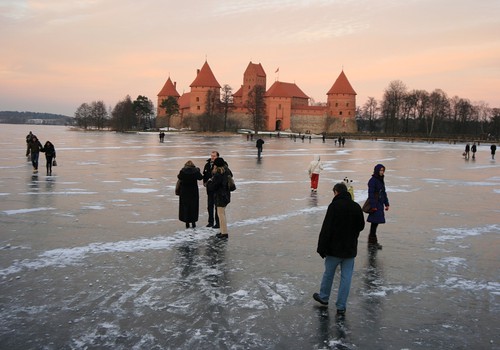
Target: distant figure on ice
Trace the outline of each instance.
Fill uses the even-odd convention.
[[[199,168],[195,166],[193,162],[189,159],[180,171],[177,177],[180,181],[179,204],[179,221],[185,222],[186,228],[190,228],[190,222],[194,229],[199,216],[199,193],[197,181],[204,179]]]
[[[370,203],[371,209],[367,219],[367,221],[371,223],[370,232],[368,238],[368,244],[370,248],[382,249],[382,245],[379,244],[376,233],[378,225],[385,223],[385,219],[384,208],[386,212],[389,208],[389,201],[386,192],[384,178],[385,168],[382,164],[378,164],[374,167],[374,171],[368,183],[368,198]]]
[[[352,200],[345,183],[338,183],[333,187],[334,197],[327,210],[319,236],[317,247],[317,251],[320,256],[325,259],[324,264],[325,268],[320,287],[320,293],[313,293],[313,299],[323,305],[327,306],[329,301],[333,282],[337,266],[340,265],[340,282],[336,302],[337,315],[341,317],[345,315],[348,297],[350,290],[355,258],[357,254],[358,236],[365,226],[364,217],[360,205]]]
[[[28,135],[26,137],[26,145],[27,149],[26,152],[26,156],[28,159],[28,161],[31,161],[30,154],[30,144],[34,135],[33,136],[32,131],[30,131]]]
[[[465,147],[464,155],[465,159],[469,159],[470,151],[470,146],[468,142]]]
[[[491,156],[493,160],[495,159],[496,147],[495,143],[494,145],[493,143],[490,147],[491,152]]]
[[[232,174],[223,158],[220,157],[215,159],[214,164],[213,176],[207,181],[207,188],[214,193],[216,207],[220,222],[220,232],[216,236],[217,238],[224,239],[228,238],[227,220],[225,210],[231,199],[231,195],[228,184],[228,175],[232,175]]]
[[[317,190],[319,179],[319,175],[320,173],[323,169],[323,165],[320,159],[320,155],[315,155],[313,161],[311,161],[308,170],[308,172],[310,179],[311,192],[317,192]]]
[[[477,147],[475,142],[474,142],[471,148],[472,155],[472,159],[475,159],[475,154],[477,150]]]
[[[45,153],[46,163],[46,167],[47,175],[50,176],[52,175],[52,171],[53,161],[55,161],[56,157],[56,153],[54,145],[49,141],[46,141],[41,151]]]
[[[258,152],[258,159],[262,158],[261,157],[261,154],[263,150],[263,144],[266,142],[262,139],[260,138],[256,141],[256,145]]]
[[[159,134],[160,143],[163,143],[164,141],[165,136],[165,132],[161,131]]]
[[[28,145],[28,150],[27,154],[31,154],[31,160],[33,168],[33,173],[38,173],[39,152],[43,149],[43,146],[35,135],[33,135],[31,140],[29,144]]]

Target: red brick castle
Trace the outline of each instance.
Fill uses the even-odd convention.
[[[282,131],[322,133],[349,133],[358,131],[355,120],[356,102],[356,93],[349,82],[344,72],[342,71],[327,93],[327,103],[322,105],[309,106],[309,97],[294,83],[276,81],[267,89],[266,74],[261,64],[257,64],[250,62],[243,75],[243,83],[239,89],[233,93],[233,107],[229,117],[241,128],[253,128],[251,120],[244,105],[250,91],[257,85],[263,86],[265,90],[266,115],[265,122],[266,131]],[[207,94],[212,90],[212,96],[219,101],[221,87],[206,60],[201,69],[197,70],[197,74],[194,80],[190,85],[191,91],[180,95],[176,89],[176,84],[169,77],[158,95],[158,106],[169,96],[173,96],[178,100],[179,108],[179,114],[171,118],[170,126],[177,128],[188,126],[185,121],[190,117],[199,116],[205,113]],[[157,127],[167,126],[164,108],[158,107],[157,114]]]

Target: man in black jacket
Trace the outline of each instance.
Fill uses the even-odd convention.
[[[357,249],[359,233],[363,230],[365,225],[364,216],[360,206],[352,200],[351,196],[348,191],[347,186],[343,183],[338,183],[333,187],[334,197],[328,208],[321,230],[318,242],[317,251],[321,257],[325,259],[325,269],[320,288],[320,293],[314,293],[312,298],[323,305],[327,305],[330,295],[336,268],[339,264],[341,271],[340,284],[336,302],[337,314],[343,316],[346,310],[346,305],[349,293],[354,265],[354,260],[357,254]]]
[[[208,222],[207,227],[220,228],[219,218],[216,211],[215,204],[214,199],[215,201],[215,196],[214,192],[209,190],[207,186],[207,182],[213,175],[212,173],[214,165],[214,161],[219,157],[219,152],[215,151],[212,151],[210,157],[207,161],[204,167],[203,172],[203,184],[207,189],[207,200]]]

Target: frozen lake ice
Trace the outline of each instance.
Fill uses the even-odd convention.
[[[287,138],[265,138],[263,158],[258,162],[255,144],[241,135],[214,137],[191,134],[168,135],[161,144],[157,134],[72,131],[60,126],[0,125],[0,169],[0,349],[428,349],[500,349],[500,256],[499,252],[500,216],[500,165],[491,159],[488,144],[480,144],[476,159],[467,161],[461,157],[464,145],[347,140],[345,148],[339,148],[331,140],[293,141]],[[386,165],[386,184],[391,207],[378,231],[383,250],[374,253],[367,250],[368,225],[361,234],[346,319],[336,319],[334,306],[320,308],[311,296],[318,291],[324,262],[315,252],[318,235],[335,183],[346,177],[353,180],[355,200],[362,203],[367,195],[366,184],[377,162]],[[178,199],[174,193],[177,172],[189,158],[201,169],[213,148],[228,162],[238,187],[227,210],[230,239],[226,242],[214,240],[215,230],[204,227],[207,222],[205,191],[200,183],[200,219],[194,231],[178,221]],[[41,140],[54,142],[59,165],[53,169],[53,176],[45,176],[45,160],[42,154],[39,174],[34,176],[25,156],[25,136],[31,129]],[[317,194],[311,194],[306,168],[316,153],[325,163]],[[336,297],[337,278],[331,297]]]

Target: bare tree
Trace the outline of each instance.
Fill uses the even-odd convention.
[[[407,88],[403,82],[399,80],[391,81],[386,91],[385,89],[382,105],[382,114],[385,122],[384,131],[387,133],[390,126],[392,134],[396,131],[397,122],[400,117],[403,100],[406,94]]]
[[[82,128],[87,129],[91,124],[91,109],[90,105],[86,103],[82,103],[77,109],[75,113],[75,119],[79,127],[84,127]]]
[[[248,95],[248,99],[245,103],[245,107],[247,110],[248,115],[252,117],[253,126],[255,133],[264,128],[265,126],[265,120],[266,106],[264,97],[265,95],[265,88],[260,85],[255,85],[250,91]]]
[[[445,92],[440,89],[436,89],[430,94],[429,99],[429,112],[426,119],[426,126],[427,136],[432,136],[436,123],[439,123],[445,119],[449,115],[450,107],[449,101]]]
[[[103,129],[106,125],[108,121],[109,117],[106,106],[103,101],[93,101],[90,106],[92,115],[93,126],[94,125],[99,130]]]
[[[171,122],[171,117],[179,113],[179,105],[177,99],[173,96],[168,96],[167,99],[163,99],[161,102],[160,107],[164,109],[167,120],[167,131],[169,130]]]
[[[225,84],[222,89],[222,93],[220,103],[220,107],[222,111],[224,118],[224,125],[223,130],[226,131],[227,125],[227,119],[228,115],[232,110],[234,107],[233,102],[232,89],[229,85]]]
[[[374,121],[376,117],[376,114],[378,110],[378,104],[377,100],[373,97],[368,97],[368,98],[367,102],[363,105],[362,112],[368,121],[369,129],[370,133],[374,131]]]

